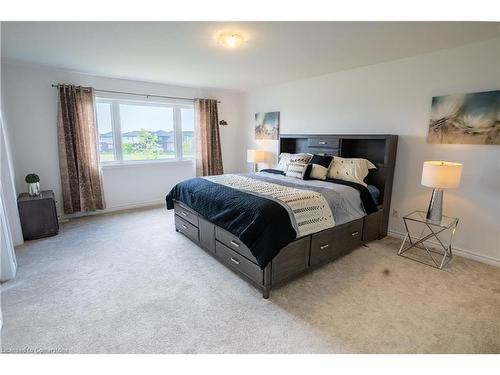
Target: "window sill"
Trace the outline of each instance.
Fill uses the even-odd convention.
[[[194,159],[177,159],[173,160],[155,160],[133,161],[129,161],[107,162],[102,162],[99,166],[103,169],[123,168],[130,167],[135,167],[161,165],[171,165],[169,166],[178,165],[193,165],[195,161]]]

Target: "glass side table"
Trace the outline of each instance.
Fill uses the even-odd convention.
[[[440,269],[441,269],[451,261],[452,257],[452,239],[460,219],[444,216],[440,222],[431,221],[426,219],[426,212],[420,211],[415,211],[402,217],[406,228],[406,234],[397,255]],[[432,249],[426,246],[424,242],[434,237],[443,249]],[[427,261],[416,256],[411,256],[412,253],[407,251],[415,248],[423,250],[426,256]],[[411,234],[409,227],[415,224],[423,228],[418,236]],[[449,242],[441,240],[438,235],[444,231],[449,231]],[[408,240],[409,244],[405,247]],[[430,233],[424,234],[428,231]]]

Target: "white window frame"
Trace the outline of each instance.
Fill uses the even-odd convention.
[[[193,101],[187,100],[174,100],[170,99],[166,100],[159,98],[150,99],[146,98],[142,100],[138,99],[137,96],[118,94],[120,95],[102,95],[96,94],[96,103],[106,103],[111,105],[111,127],[113,142],[113,153],[115,161],[100,161],[101,166],[113,166],[137,164],[162,163],[172,163],[187,162],[192,163],[194,156],[184,156],[182,150],[182,130],[181,109],[194,109]],[[122,139],[119,104],[162,107],[173,108],[173,119],[174,141],[175,158],[163,159],[135,160],[123,160]],[[96,115],[97,129],[97,136],[99,140],[99,126],[97,117]],[[194,138],[194,143],[196,146],[196,141]]]

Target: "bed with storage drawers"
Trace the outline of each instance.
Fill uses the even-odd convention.
[[[374,164],[377,169],[371,169],[365,179],[367,187],[347,182],[330,179],[323,181],[300,181],[286,176],[280,171],[266,170],[253,174],[225,175],[191,179],[177,184],[167,196],[167,208],[173,208],[175,213],[175,229],[187,237],[227,267],[262,291],[263,298],[268,298],[270,290],[324,264],[339,258],[365,243],[386,236],[388,223],[397,145],[397,135],[280,135],[280,153],[298,154],[302,153],[328,155],[344,158],[364,158]],[[371,201],[374,190],[378,196],[378,202]]]

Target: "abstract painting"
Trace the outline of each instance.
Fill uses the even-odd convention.
[[[279,136],[279,112],[263,112],[255,114],[255,138],[258,140],[277,140]]]
[[[465,94],[457,94],[433,97],[427,142],[441,144],[481,144],[496,145],[500,144],[500,90]]]

